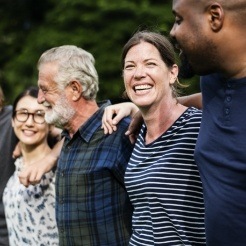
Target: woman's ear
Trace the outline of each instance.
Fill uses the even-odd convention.
[[[170,80],[170,84],[174,84],[177,78],[179,70],[177,64],[174,64],[171,69],[170,71],[171,75]]]
[[[222,7],[219,3],[216,2],[209,5],[208,9],[209,19],[209,23],[212,30],[212,31],[216,32],[220,31],[223,25],[224,17],[224,11]]]

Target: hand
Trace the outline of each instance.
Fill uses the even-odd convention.
[[[121,119],[128,116],[132,116],[131,117],[136,114],[137,111],[138,113],[138,107],[134,104],[130,102],[124,102],[126,103],[122,103],[111,105],[105,108],[104,114],[102,118],[102,128],[104,129],[104,133],[107,134],[111,134],[112,132],[117,130],[117,126],[116,126]]]
[[[132,144],[134,144],[136,140],[140,130],[141,126],[143,122],[143,120],[142,115],[140,111],[138,111],[132,118],[131,122],[126,133],[126,135],[128,135],[130,140]]]
[[[19,177],[20,183],[27,187],[31,184],[32,185],[34,185],[40,183],[41,179],[44,174],[48,172],[52,169],[53,165],[50,165],[50,161],[49,161],[48,163],[46,159],[47,157],[44,158],[44,159],[24,168],[19,175]],[[56,162],[55,160],[53,161],[51,161],[52,163]]]
[[[22,170],[22,171],[19,175],[19,179],[22,184],[27,187],[31,184],[34,185],[40,182],[43,175],[51,170],[56,164],[61,151],[62,145],[63,147],[64,138],[57,142],[56,144],[52,150],[51,151],[49,155],[48,155],[40,161],[37,162],[29,166]]]

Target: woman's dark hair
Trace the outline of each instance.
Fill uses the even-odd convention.
[[[167,66],[170,67],[176,63],[175,56],[175,52],[173,46],[169,40],[164,36],[159,33],[155,32],[147,31],[138,31],[130,38],[123,48],[121,59],[122,68],[124,68],[124,61],[126,56],[128,52],[132,47],[141,43],[142,42],[146,42],[151,44],[156,47],[160,54],[162,59]]]
[[[39,91],[38,87],[32,86],[29,87],[18,95],[15,99],[13,104],[13,108],[12,117],[13,118],[15,117],[15,113],[18,102],[24,97],[26,96],[30,96],[37,99],[38,97],[38,91]]]

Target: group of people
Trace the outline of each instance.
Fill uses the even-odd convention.
[[[246,89],[245,62],[245,37],[241,34],[245,26],[246,0],[220,0],[215,2],[203,0],[173,0],[173,12],[176,20],[169,34],[180,52],[181,66],[177,66],[174,49],[169,40],[159,33],[148,31],[137,31],[123,47],[122,56],[123,78],[127,96],[131,102],[123,104],[111,105],[109,101],[98,103],[96,99],[98,88],[98,77],[94,64],[94,57],[88,52],[71,44],[50,49],[43,53],[38,62],[38,88],[34,94],[25,92],[16,99],[13,108],[1,106],[0,122],[7,129],[1,135],[8,134],[7,143],[1,143],[1,148],[6,154],[6,159],[0,155],[4,179],[1,178],[1,191],[9,235],[10,245],[51,245],[53,239],[55,245],[175,245],[241,246],[246,245],[246,201],[246,157],[244,135],[246,131],[245,118],[241,111],[246,102],[244,94]],[[180,98],[179,93],[183,85],[178,81],[179,72],[182,76],[201,75],[201,96]],[[62,128],[61,140],[52,150],[47,141],[49,129],[54,126]],[[13,148],[17,141],[11,132],[10,125],[12,125],[21,149],[21,156],[15,162],[16,168],[15,173],[11,157]],[[129,137],[135,135],[134,125],[141,115],[141,126],[133,144]],[[202,94],[202,111],[188,105],[201,101]],[[7,239],[1,236],[2,245],[7,245]],[[6,162],[11,165],[5,169]],[[130,122],[129,114],[134,121]]]

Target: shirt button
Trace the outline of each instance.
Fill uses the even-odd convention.
[[[63,199],[60,199],[59,202],[61,204],[63,204]]]
[[[230,102],[231,100],[231,96],[227,96],[226,98],[227,102]]]
[[[227,107],[225,110],[225,114],[227,115],[231,112],[230,111]]]

